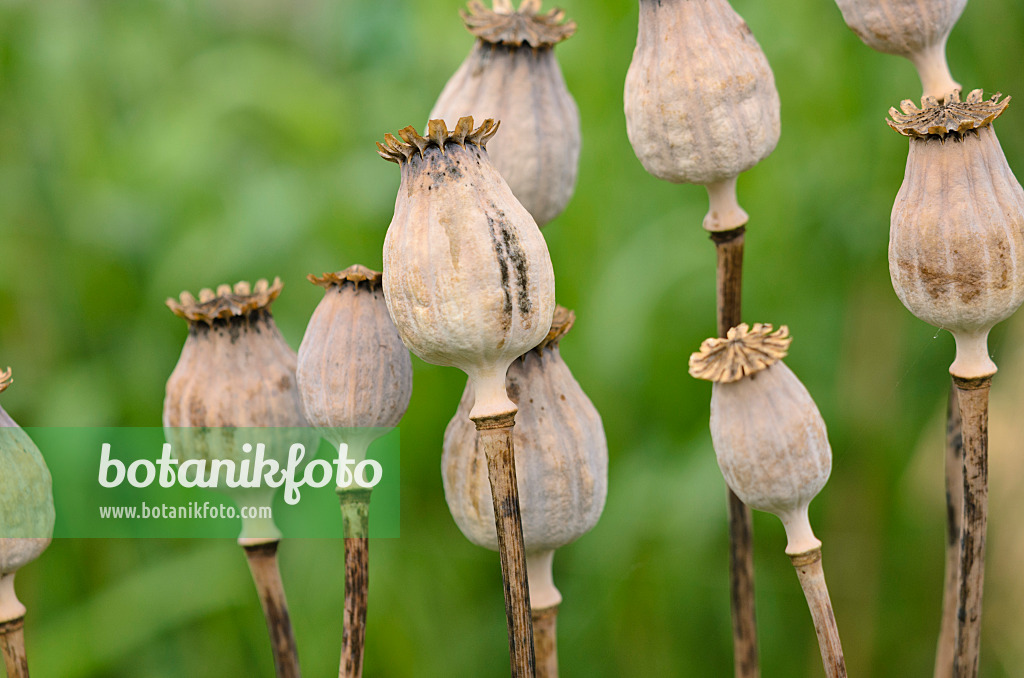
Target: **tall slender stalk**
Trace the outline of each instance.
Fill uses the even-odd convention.
[[[813,619],[827,678],[845,678],[847,674],[842,648],[834,614],[823,572],[820,547],[803,553],[790,556],[796,571]]]
[[[730,544],[730,589],[734,651],[734,669],[736,678],[756,678],[760,677],[755,608],[751,510],[729,488],[728,493],[728,505]],[[712,233],[710,237],[716,246],[717,259],[716,282],[717,331],[720,337],[725,337],[729,329],[741,323],[742,272],[745,226],[727,231]]]
[[[536,671],[537,678],[559,678],[557,650],[557,618],[559,605],[531,610],[536,653]]]
[[[969,379],[954,376],[961,419],[963,446],[963,509],[959,556],[956,649],[952,673],[959,678],[973,678],[978,675],[981,634],[981,620],[984,577],[984,553],[987,527],[988,465],[988,404],[991,376]]]
[[[511,662],[511,674],[513,678],[533,678],[537,676],[525,549],[514,460],[513,431],[515,412],[507,413],[473,419],[486,457],[491,488],[503,581]]]
[[[349,489],[338,489],[345,530],[345,576],[343,640],[339,678],[362,678],[368,594],[369,564],[368,515],[371,490],[362,488]]]
[[[957,614],[959,591],[958,577],[961,524],[963,509],[963,441],[959,403],[955,384],[951,382],[947,406],[945,469],[947,520],[944,587],[942,617],[936,651],[934,678],[952,678],[953,660],[956,642]]]
[[[24,625],[24,616],[17,619],[0,623],[0,652],[2,652],[8,678],[29,678],[29,674],[23,629]]]
[[[278,539],[270,542],[244,546],[250,570],[257,589],[269,631],[277,678],[300,678],[300,672],[297,649],[277,559]]]

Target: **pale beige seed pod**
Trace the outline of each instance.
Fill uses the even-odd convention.
[[[0,623],[16,620],[24,616],[26,609],[18,600],[14,591],[14,576],[19,569],[38,558],[51,542],[55,517],[50,473],[38,447],[0,405],[0,536],[0,580]],[[11,369],[0,370],[0,394],[11,385]]]
[[[187,292],[166,302],[174,314],[188,321],[188,334],[180,357],[166,385],[162,420],[175,455],[183,459],[223,459],[239,464],[252,456],[243,452],[244,439],[233,428],[283,428],[280,433],[267,433],[266,457],[285,465],[292,443],[303,443],[307,452],[298,471],[314,456],[318,438],[312,430],[301,432],[308,424],[303,412],[295,378],[296,356],[277,328],[269,309],[284,287],[278,278],[271,284],[262,279],[252,286],[247,282],[201,290],[197,298]],[[270,519],[244,519],[240,544],[247,545],[278,540],[280,535]],[[229,489],[242,505],[269,506],[276,489],[265,486],[251,490]]]
[[[457,367],[466,372],[473,383],[477,400],[470,415],[477,419],[516,411],[505,391],[505,374],[512,361],[540,342],[548,331],[554,310],[554,275],[546,243],[531,215],[517,200],[489,159],[484,146],[498,128],[490,119],[474,130],[472,117],[462,117],[453,132],[448,131],[443,120],[430,120],[428,137],[421,137],[412,126],[400,131],[403,142],[388,134],[378,148],[381,157],[401,165],[401,179],[394,214],[385,239],[383,285],[389,310],[404,344],[426,362]]]
[[[549,334],[541,344],[512,363],[507,375],[506,389],[519,408],[513,433],[524,541],[528,559],[531,605],[536,610],[559,604],[561,597],[552,580],[551,565],[554,550],[572,542],[593,528],[602,513],[607,493],[608,450],[601,417],[561,357],[558,343],[574,324],[575,314],[558,306]],[[487,466],[475,429],[467,414],[475,401],[472,384],[468,383],[456,412],[445,431],[442,470],[446,500],[457,525],[469,541],[492,550],[498,549]]]
[[[946,44],[951,31],[964,10],[967,0],[846,0],[836,0],[846,23],[865,44],[879,52],[906,57],[915,65],[920,77],[925,96],[930,96],[940,100],[951,91],[961,86],[952,79],[946,59]]]
[[[728,485],[744,503],[755,509],[776,514],[784,524],[788,539],[786,553],[793,555],[809,552],[821,545],[814,535],[808,519],[808,505],[825,485],[831,470],[831,451],[824,422],[813,400],[801,382],[783,362],[791,340],[785,325],[773,333],[771,325],[756,324],[751,328],[742,324],[729,330],[726,338],[712,338],[703,342],[700,351],[691,355],[688,368],[692,376],[712,381],[710,429],[719,466]]]
[[[299,349],[296,376],[305,414],[310,424],[325,429],[328,438],[335,446],[346,441],[357,455],[365,452],[365,447],[381,432],[361,429],[379,429],[397,426],[408,406],[412,391],[412,366],[409,352],[402,342],[388,312],[381,281],[382,274],[359,264],[340,272],[308,277],[310,281],[324,289],[324,296],[311,317]],[[346,440],[334,439],[340,433]]]
[[[892,208],[889,259],[892,284],[901,301],[916,317],[954,334],[957,348],[956,359],[950,368],[951,375],[967,379],[993,375],[997,368],[988,356],[987,339],[991,327],[1010,316],[1024,301],[1024,192],[1008,165],[991,123],[1006,108],[1009,98],[999,101],[999,94],[983,101],[981,89],[972,91],[963,103],[955,89],[942,105],[927,96],[919,110],[911,101],[902,102],[903,114],[891,108],[889,125],[911,139],[904,180]]]
[[[626,79],[624,97],[627,132],[635,154],[649,173],[668,182],[702,184],[708,189],[710,205],[703,227],[711,231],[731,230],[745,224],[749,218],[736,201],[736,177],[754,166],[773,151],[780,136],[780,103],[772,72],[765,56],[746,23],[725,0],[640,0],[638,38]]]
[[[571,198],[576,184],[581,143],[581,135],[578,108],[567,87],[554,52],[555,45],[569,38],[577,30],[574,22],[564,22],[564,12],[556,9],[540,13],[541,0],[524,0],[516,12],[511,7],[488,9],[477,0],[472,0],[462,14],[466,27],[477,39],[470,53],[442,91],[430,114],[431,119],[440,118],[453,125],[464,115],[501,121],[504,126],[502,134],[488,144],[487,150],[492,162],[505,179],[516,197],[542,227],[562,212]]]

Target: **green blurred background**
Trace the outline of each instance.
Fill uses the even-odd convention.
[[[287,286],[273,310],[285,336],[295,348],[321,292],[303,277],[360,262],[377,269],[399,179],[398,169],[376,156],[374,142],[408,124],[422,126],[438,92],[473,44],[458,19],[459,0],[295,1],[253,0],[94,2],[6,0],[0,3],[0,363],[15,369],[16,382],[2,404],[23,426],[159,425],[164,383],[177,359],[186,329],[162,304],[181,290],[279,274]],[[772,63],[782,103],[782,139],[773,155],[739,180],[740,201],[749,213],[744,318],[789,325],[795,338],[788,363],[807,385],[828,423],[835,458],[831,482],[811,507],[852,676],[930,676],[940,604],[943,553],[942,420],[953,341],[905,312],[890,288],[886,256],[889,209],[902,179],[907,143],[883,123],[887,108],[921,92],[910,62],[871,51],[850,32],[830,0],[801,0],[786,4],[734,0]],[[621,93],[636,36],[636,2],[564,0],[580,31],[556,51],[581,113],[584,142],[577,193],[565,213],[544,230],[555,264],[559,303],[577,309],[578,323],[561,352],[604,417],[611,457],[608,504],[599,526],[555,557],[556,581],[563,593],[559,643],[563,676],[731,675],[724,492],[707,431],[709,385],[686,376],[687,357],[714,329],[714,248],[699,225],[707,206],[703,188],[667,184],[645,174],[626,140]],[[34,676],[272,676],[272,665],[262,614],[241,552],[233,542],[60,540],[18,576]],[[497,558],[465,541],[446,512],[439,474],[441,435],[464,387],[462,373],[417,362],[413,400],[402,426],[403,537],[373,542],[366,676],[508,676],[504,616]],[[1022,472],[1017,426],[1024,362],[1016,354],[1024,329],[1011,323],[994,331],[991,348],[1001,370],[993,396],[993,494],[982,671],[988,677],[1024,675]],[[758,615],[764,676],[822,675],[813,628],[774,516],[755,516]],[[342,623],[342,544],[325,539],[284,542],[281,563],[306,676],[336,674]],[[1024,95],[1024,10],[1018,0],[973,1],[951,35],[949,54],[954,75],[968,87]],[[1011,167],[1024,168],[1024,104],[1017,103],[996,125]]]

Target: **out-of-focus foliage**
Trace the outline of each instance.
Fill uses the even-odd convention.
[[[274,308],[278,324],[294,347],[321,292],[303,277],[359,262],[377,268],[399,178],[398,169],[376,157],[374,142],[408,124],[422,127],[435,97],[472,45],[457,16],[458,0],[101,2],[7,0],[0,4],[0,363],[16,369],[3,405],[24,425],[158,425],[165,380],[174,366],[186,329],[162,304],[181,290],[280,274],[287,287]],[[739,180],[740,201],[749,213],[743,318],[789,325],[795,340],[787,362],[805,382],[828,422],[835,457],[832,480],[812,507],[851,674],[878,677],[928,674],[938,625],[944,529],[941,434],[952,340],[908,315],[890,289],[886,257],[889,210],[902,178],[907,142],[883,124],[888,107],[921,92],[911,64],[862,46],[829,0],[796,0],[788,4],[734,0],[772,63],[782,102],[782,137],[775,154]],[[604,417],[611,453],[608,508],[596,529],[556,557],[556,579],[565,597],[558,625],[564,676],[724,676],[731,672],[724,491],[707,432],[709,387],[686,376],[687,357],[714,328],[714,249],[700,226],[707,202],[702,188],[665,184],[645,174],[626,140],[621,97],[636,33],[636,2],[564,0],[579,33],[556,50],[581,112],[584,144],[578,191],[565,213],[545,229],[556,270],[559,302],[578,311],[577,329],[562,343],[563,355]],[[258,602],[237,545],[218,542],[120,542],[63,540],[18,576],[35,676],[272,676],[272,663]],[[497,557],[466,542],[446,511],[439,475],[441,434],[465,383],[456,370],[417,363],[413,400],[403,425],[403,537],[372,543],[367,676],[507,676],[507,646]],[[755,519],[758,612],[764,675],[821,675],[813,629],[774,517]],[[342,544],[309,540],[282,544],[282,566],[305,672],[312,677],[336,671],[342,622]],[[970,2],[949,43],[952,72],[967,87],[1024,96],[1024,7],[1016,0]],[[1020,676],[1024,664],[1019,577],[1024,501],[1019,494],[995,499],[982,669],[986,676]],[[1011,166],[1024,173],[1024,103],[1014,103],[996,126]],[[997,364],[1010,351],[1005,328],[996,328],[991,346]],[[992,411],[1011,417],[1024,403],[1004,400]],[[992,476],[1002,474],[995,448]]]

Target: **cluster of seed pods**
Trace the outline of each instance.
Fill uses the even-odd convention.
[[[879,51],[907,57],[917,67],[924,91],[920,108],[908,99],[890,111],[889,126],[911,140],[904,179],[892,208],[888,261],[894,290],[907,309],[923,321],[954,334],[957,354],[949,370],[952,377],[948,416],[949,434],[945,460],[948,531],[947,551],[942,623],[936,650],[935,676],[976,676],[979,670],[985,538],[987,526],[988,392],[996,366],[988,354],[988,335],[993,326],[1012,315],[1024,300],[1024,192],[1009,167],[993,128],[993,121],[1002,114],[1010,100],[997,94],[986,100],[978,88],[961,100],[961,87],[951,76],[945,53],[947,40],[967,0],[937,0],[923,4],[910,0],[836,0],[847,24],[867,45]]]

